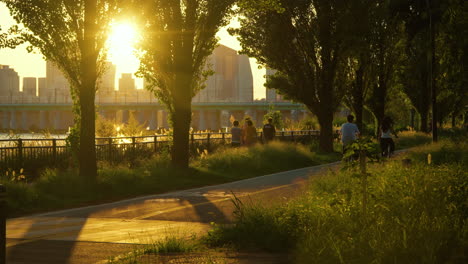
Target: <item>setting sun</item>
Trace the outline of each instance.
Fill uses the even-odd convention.
[[[111,31],[107,44],[109,51],[109,60],[113,63],[117,65],[118,71],[120,73],[133,73],[137,71],[139,65],[139,61],[135,55],[135,46],[137,43],[139,34],[135,26],[130,23],[121,22],[113,25]]]

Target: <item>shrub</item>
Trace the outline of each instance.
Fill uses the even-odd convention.
[[[436,162],[430,167],[417,157],[414,164],[404,167],[398,161],[388,162],[384,167],[378,166],[371,167],[367,190],[369,197],[365,216],[362,209],[362,192],[361,179],[351,170],[334,173],[313,181],[307,194],[287,204],[270,208],[258,206],[240,206],[234,226],[218,226],[209,234],[207,241],[216,245],[233,243],[239,247],[253,247],[276,251],[280,250],[294,253],[297,263],[461,263],[468,261],[465,251],[468,241],[468,178],[466,162],[450,162],[442,157],[456,149],[457,155],[468,156],[466,146],[455,146],[443,141],[439,148],[433,147],[432,152]],[[425,151],[418,150],[409,157],[415,157]]]

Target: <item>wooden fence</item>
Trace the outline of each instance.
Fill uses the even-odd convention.
[[[67,143],[66,139],[57,139],[12,139],[0,140],[0,170],[25,168],[27,170],[34,170],[45,167],[54,167],[67,166],[71,161],[72,154],[70,148]],[[154,154],[169,151],[171,139],[169,135],[156,135],[152,136],[124,137],[96,138],[96,152],[98,161],[105,161],[111,163],[119,163],[127,161],[131,161],[140,158],[149,157]],[[206,150],[211,152],[220,146],[226,145],[231,143],[231,133],[214,133],[196,133],[190,134],[190,153],[195,156],[197,152]],[[282,141],[290,141],[306,143],[311,141],[319,136],[319,131],[315,130],[303,130],[301,131],[280,131],[276,133],[276,139]],[[258,131],[258,140],[262,143],[262,133]]]

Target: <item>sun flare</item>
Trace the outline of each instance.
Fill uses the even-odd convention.
[[[138,41],[139,34],[135,26],[130,23],[120,22],[112,25],[110,34],[107,42],[109,59],[112,63],[116,64],[119,69],[119,72],[127,72],[131,73],[135,72],[138,68],[139,62],[135,54],[135,47]]]

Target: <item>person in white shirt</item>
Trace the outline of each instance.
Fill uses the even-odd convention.
[[[349,115],[348,114],[347,119],[348,122],[343,124],[340,131],[341,135],[341,139],[343,146],[343,153],[345,152],[345,148],[358,137],[360,132],[356,124],[353,123],[354,117],[353,115]]]
[[[392,138],[392,134],[394,134],[396,138],[398,138],[397,134],[393,131],[393,120],[389,117],[388,116],[383,119],[380,132],[380,145],[382,152],[382,156],[388,156],[392,154],[395,149],[395,144]]]

